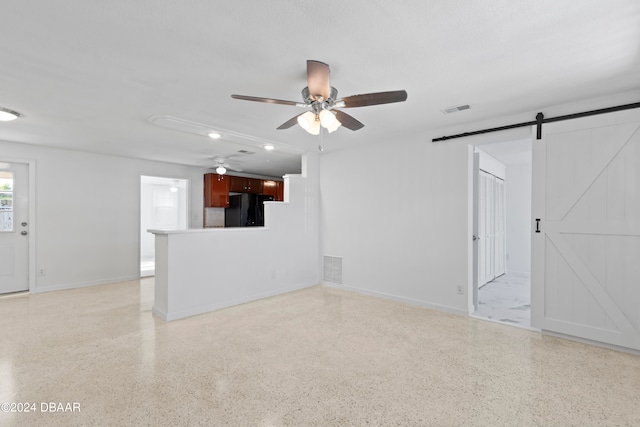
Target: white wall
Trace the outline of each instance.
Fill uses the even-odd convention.
[[[507,164],[506,172],[507,178],[505,182],[506,190],[506,237],[507,259],[507,273],[529,275],[531,271],[531,207],[532,163]]]
[[[190,226],[202,227],[203,186],[202,169],[147,161],[0,141],[0,158],[34,160],[36,165],[36,224],[29,228],[36,238],[35,262],[38,268],[46,268],[46,276],[35,277],[31,292],[44,291],[126,280],[139,277],[140,175],[169,176],[190,180],[191,206]]]
[[[323,153],[321,157],[321,218],[323,246],[322,255],[342,257],[343,274],[342,279],[343,286],[372,294],[381,295],[454,312],[466,313],[466,297],[457,293],[457,285],[467,287],[466,257],[465,253],[467,241],[467,144],[435,144],[430,142],[426,134],[424,141],[395,141],[391,144],[372,144],[365,148]],[[394,170],[388,173],[389,159],[393,159]]]
[[[506,117],[489,119],[478,123],[469,123],[447,129],[425,130],[420,140],[409,140],[399,137],[391,143],[369,143],[358,148],[322,153],[320,165],[322,255],[343,257],[343,287],[466,315],[472,306],[468,292],[472,277],[471,222],[468,174],[470,144],[516,140],[531,137],[531,127],[433,143],[431,138],[534,120],[535,112]],[[546,118],[636,102],[640,96],[640,90],[542,109]],[[463,286],[465,296],[457,293],[458,286]],[[386,173],[391,163],[393,171]]]
[[[501,179],[504,180],[506,179],[506,166],[502,163],[478,147],[476,147],[476,151],[480,154],[479,159],[479,167],[480,169]]]

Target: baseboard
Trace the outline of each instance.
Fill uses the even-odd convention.
[[[152,308],[152,313],[159,317],[163,320],[167,321],[168,319],[168,314],[156,308],[155,305]]]
[[[582,343],[583,344],[591,345],[612,350],[619,351],[636,355],[640,355],[640,350],[630,348],[601,342],[588,339],[560,333],[542,329],[542,334],[554,337],[568,340]]]
[[[425,301],[382,292],[369,290],[345,285],[341,285],[329,282],[322,282],[321,285],[338,289],[350,291],[367,295],[386,299],[421,307],[458,315],[468,317],[468,311],[443,305],[432,303]]]
[[[41,287],[37,287],[36,289],[29,291],[32,293],[39,293],[52,291],[56,291],[68,289],[73,289],[85,287],[109,284],[121,282],[133,281],[141,279],[139,275],[135,275],[133,276],[124,276],[104,279],[93,281],[81,282],[70,284],[57,285]]]

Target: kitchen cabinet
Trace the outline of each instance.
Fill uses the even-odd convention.
[[[277,186],[276,195],[274,200],[277,201],[284,201],[284,182],[282,181],[278,181],[276,182]]]
[[[220,207],[225,208],[229,207],[229,197],[230,193],[245,193],[260,194],[273,197],[275,201],[284,201],[284,182],[271,180],[266,180],[228,175],[219,175],[214,173],[204,174],[204,207]]]
[[[204,207],[220,207],[225,208],[229,206],[230,177],[225,175],[220,175],[212,173],[204,174]]]
[[[263,189],[262,194],[268,196],[274,197],[274,201],[284,201],[284,182],[281,181],[265,180],[263,182]]]
[[[263,190],[263,180],[254,178],[250,178],[234,176],[229,176],[230,185],[229,186],[229,191],[234,192],[241,193],[245,193],[262,194]]]
[[[267,180],[263,181],[263,189],[262,194],[266,196],[273,196],[275,201],[276,200],[277,194],[277,182],[275,181],[270,180]]]

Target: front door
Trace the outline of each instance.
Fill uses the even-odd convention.
[[[8,163],[0,162],[0,294],[23,291],[28,290],[28,234],[29,202],[28,165],[17,163]]]
[[[533,142],[533,188],[532,287],[532,325],[544,330],[640,350],[640,223],[640,110],[630,110],[543,125],[543,139]]]

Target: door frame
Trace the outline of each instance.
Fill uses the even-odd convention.
[[[28,269],[28,292],[35,292],[37,286],[36,277],[37,279],[36,246],[36,201],[35,197],[36,193],[36,161],[32,159],[9,157],[0,156],[0,162],[26,164],[28,168],[28,176],[29,180],[28,193],[29,202],[28,215],[29,228],[28,241],[28,255],[27,259]]]
[[[159,174],[143,173],[139,173],[137,186],[138,190],[138,213],[137,217],[138,221],[138,252],[137,250],[138,258],[137,262],[138,268],[138,274],[140,278],[149,277],[151,276],[142,276],[140,267],[141,263],[142,241],[142,214],[143,210],[142,205],[142,181],[144,177],[153,178],[170,181],[185,181],[186,183],[185,193],[186,199],[185,201],[186,205],[185,219],[187,229],[192,226],[191,220],[192,190],[192,182],[191,177],[181,177],[171,176],[173,177],[162,176]]]
[[[479,272],[479,240],[478,236],[479,230],[479,194],[480,190],[479,185],[480,157],[480,153],[476,152],[474,144],[469,146],[472,151],[472,167],[471,171],[472,189],[472,250],[473,257],[472,262],[472,276],[471,280],[472,292],[471,291],[472,298],[471,309],[474,311],[478,309]]]
[[[536,135],[536,126],[529,126],[506,130],[487,134],[482,134],[460,138],[467,146],[467,158],[468,166],[467,170],[468,198],[468,222],[467,271],[468,280],[466,293],[468,297],[468,315],[472,315],[478,305],[478,241],[473,239],[477,234],[478,230],[477,219],[478,210],[477,212],[478,175],[479,165],[474,168],[475,148],[477,147],[481,149],[482,145],[505,142],[524,140],[531,140],[533,145]],[[534,299],[531,293],[531,305],[533,311]],[[531,249],[533,252],[533,242],[531,242]],[[538,330],[532,326],[528,329]],[[532,155],[532,162],[535,160]],[[532,293],[533,285],[530,292]]]

